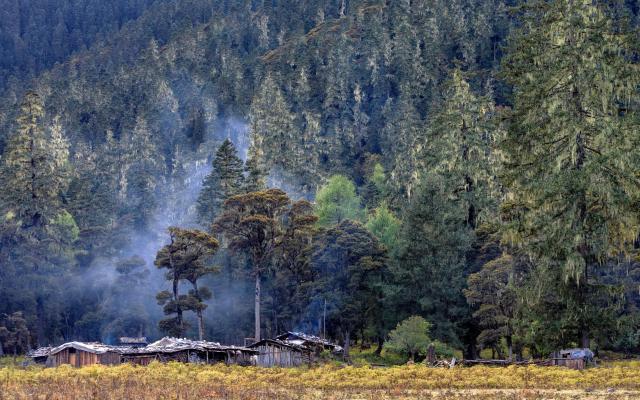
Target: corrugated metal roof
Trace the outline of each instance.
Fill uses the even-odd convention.
[[[147,344],[148,342],[146,337],[119,337],[119,342],[123,344]]]
[[[31,351],[27,354],[27,357],[35,358],[40,357],[45,357],[49,355],[52,348],[53,347],[41,347]]]
[[[334,349],[334,351],[342,351],[342,347],[325,339],[316,336],[303,333],[299,332],[289,331],[276,337],[277,340],[279,340],[299,345],[304,345],[305,342],[308,342],[324,346],[330,347]],[[298,338],[299,339],[290,339],[291,336]]]
[[[74,341],[65,343],[50,350],[49,354],[55,354],[59,352],[69,348],[73,348],[77,350],[88,352],[96,354],[103,354],[109,352],[113,352],[121,354],[125,353],[133,349],[133,348],[126,346],[114,346],[106,345],[101,343],[93,342],[78,342]]]
[[[164,353],[172,353],[186,350],[215,351],[255,351],[244,347],[222,345],[216,342],[200,341],[192,340],[184,338],[179,338],[165,337],[144,347],[133,349],[126,354]]]

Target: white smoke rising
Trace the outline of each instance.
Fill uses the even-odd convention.
[[[145,267],[150,271],[145,286],[140,288],[128,298],[119,299],[118,302],[125,304],[129,301],[142,301],[149,320],[144,334],[154,338],[160,335],[156,325],[164,317],[161,306],[157,304],[155,297],[158,292],[171,289],[171,283],[165,279],[164,271],[155,267],[154,262],[158,250],[169,242],[168,228],[172,226],[206,229],[197,222],[196,204],[204,180],[211,170],[211,162],[221,141],[228,137],[237,148],[241,158],[246,159],[249,144],[247,125],[241,119],[231,118],[213,128],[206,140],[195,153],[187,154],[176,154],[175,168],[171,176],[167,178],[164,187],[156,200],[157,207],[144,232],[132,232],[128,240],[129,245],[119,251],[114,257],[96,259],[83,278],[110,287],[115,284],[118,274],[115,268],[117,262],[137,255],[145,260]],[[104,334],[102,340],[112,342],[116,339]],[[139,334],[138,332],[130,332],[132,336]],[[188,290],[185,285],[183,292]],[[211,301],[216,302],[215,296]]]

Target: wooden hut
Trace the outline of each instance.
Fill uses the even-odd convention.
[[[189,363],[196,363],[211,364],[222,362],[227,364],[250,365],[255,364],[255,358],[258,354],[258,351],[247,348],[234,346],[226,346],[215,342],[201,341],[197,341],[186,339],[166,337],[144,347],[132,349],[123,354],[123,362],[128,362],[141,365],[147,365],[153,361],[165,362],[174,361]]]
[[[64,364],[68,364],[77,367],[96,364],[111,365],[121,364],[122,354],[130,349],[116,346],[110,346],[99,343],[69,342],[51,349],[47,358],[46,365],[55,367]]]
[[[593,352],[587,348],[575,348],[573,349],[560,350],[552,355],[552,365],[563,366],[572,369],[582,370],[590,363],[595,364]]]
[[[260,341],[252,344],[248,348],[257,350],[259,353],[257,356],[256,365],[263,367],[295,367],[311,363],[312,359],[312,350],[306,347],[292,343],[288,343],[284,341],[272,339],[264,339]]]
[[[41,347],[32,351],[27,354],[27,357],[31,358],[36,364],[46,364],[47,358],[49,357],[52,347]]]
[[[281,341],[287,343],[305,347],[311,350],[316,355],[320,354],[322,351],[327,350],[333,353],[340,353],[343,351],[342,347],[325,339],[315,336],[299,332],[293,332],[289,331],[276,337],[275,340]]]

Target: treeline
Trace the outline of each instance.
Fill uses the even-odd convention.
[[[31,330],[30,344],[155,333],[146,298],[117,299],[149,281],[149,265],[120,251],[133,236],[154,231],[154,216],[159,207],[190,212],[173,194],[186,184],[189,164],[207,157],[213,164],[195,207],[196,226],[174,228],[155,260],[174,288],[156,296],[167,316],[159,325],[164,332],[212,337],[227,342],[293,328],[326,334],[347,344],[352,340],[382,344],[399,322],[421,315],[429,322],[431,337],[474,358],[481,348],[491,348],[500,355],[546,354],[560,346],[578,345],[632,352],[639,349],[636,244],[638,229],[637,38],[634,9],[624,2],[535,1],[524,4],[463,0],[451,2],[297,2],[293,4],[221,2],[190,8],[180,1],[167,15],[150,11],[113,36],[119,39],[96,47],[36,78],[34,91],[24,95],[18,86],[2,101],[2,182],[9,190],[2,193],[0,313],[6,313],[6,332]],[[143,22],[191,11],[188,24],[163,39],[137,29]],[[251,137],[246,161],[228,138],[245,119]],[[114,285],[87,289],[87,277],[106,264],[115,271]],[[127,46],[144,49],[138,57],[128,53]],[[274,183],[286,188],[290,193],[270,188]],[[24,347],[14,334],[8,342]],[[168,255],[182,253],[179,263]]]
[[[105,2],[97,1],[54,1],[39,0],[33,1],[5,0],[0,3],[0,50],[0,90],[4,90],[11,85],[20,85],[57,63],[65,62],[69,55],[84,50],[116,33],[127,22],[138,18],[156,0],[130,0]]]

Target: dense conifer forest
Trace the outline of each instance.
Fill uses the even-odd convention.
[[[75,340],[114,342],[121,336],[178,336],[241,344],[244,338],[272,337],[287,330],[302,331],[338,340],[347,351],[355,343],[393,349],[404,326],[426,329],[444,355],[458,350],[471,359],[487,348],[501,358],[546,355],[561,347],[587,347],[629,354],[640,352],[640,269],[638,243],[640,228],[640,42],[637,2],[629,0],[311,0],[289,1],[229,0],[0,0],[0,353],[23,353],[35,347]]]

